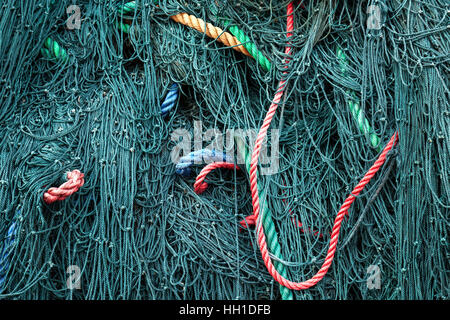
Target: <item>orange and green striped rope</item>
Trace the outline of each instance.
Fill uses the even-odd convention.
[[[228,28],[233,35],[237,38],[248,51],[251,55],[261,66],[265,71],[269,71],[271,68],[271,63],[263,54],[245,33],[235,25],[232,25],[230,20],[225,20],[225,26],[229,26]]]
[[[265,71],[269,71],[271,68],[271,63],[262,53],[245,33],[236,26],[231,24],[230,20],[224,20],[225,27],[229,26],[230,33],[201,19],[187,13],[180,13],[170,16],[170,19],[176,22],[190,27],[198,31],[203,33],[209,37],[214,39],[235,50],[242,53],[247,56],[252,57],[258,62]],[[127,14],[134,11],[137,8],[135,0],[127,3],[125,3],[118,11],[123,14]],[[117,23],[117,26],[126,33],[128,33],[130,26],[123,23]]]

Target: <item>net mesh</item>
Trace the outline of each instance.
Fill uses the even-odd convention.
[[[248,171],[217,170],[208,174],[209,188],[198,196],[192,186],[203,165],[193,164],[191,177],[177,175],[172,153],[177,144],[172,135],[179,130],[188,134],[194,147],[195,136],[212,128],[224,134],[228,130],[258,130],[274,94],[278,80],[285,77],[289,80],[284,101],[270,128],[279,131],[278,172],[258,177],[275,225],[288,280],[305,281],[316,273],[325,257],[334,218],[343,200],[366,172],[394,132],[399,131],[399,143],[385,165],[356,200],[342,226],[338,249],[331,268],[322,281],[311,289],[291,292],[295,299],[449,299],[449,257],[448,248],[449,178],[449,2],[444,0],[414,1],[378,1],[310,0],[296,6],[294,32],[290,40],[293,52],[287,76],[283,75],[287,1],[137,1],[135,10],[123,10],[124,1],[76,1],[81,13],[79,29],[68,28],[70,1],[23,1],[3,0],[0,31],[0,297],[7,299],[281,299],[280,288],[266,270],[252,228],[242,229],[238,223],[252,212]],[[267,71],[256,61],[195,30],[168,18],[183,11],[230,32],[236,25],[271,64]],[[66,171],[80,169],[85,175],[84,187],[66,199],[47,206],[42,200],[43,192],[66,181]],[[161,117],[161,103],[174,82],[179,85],[180,98],[167,116]],[[370,266],[380,267],[380,289],[369,289]],[[220,139],[217,135],[200,143],[200,150]],[[74,289],[68,284],[79,273],[79,287]],[[250,138],[246,152],[252,152]],[[302,223],[303,231],[293,221]]]

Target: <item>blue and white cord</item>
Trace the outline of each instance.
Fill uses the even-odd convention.
[[[178,98],[179,92],[179,87],[177,83],[173,83],[170,87],[166,95],[165,99],[161,105],[161,115],[164,117],[168,114],[171,109],[175,106]]]
[[[233,163],[234,161],[232,156],[229,156],[221,152],[214,149],[204,149],[195,151],[188,154],[187,156],[181,157],[179,161],[176,166],[176,173],[185,176],[189,176],[191,173],[191,167],[194,163],[196,164],[218,162],[226,162]]]
[[[0,293],[2,293],[4,289],[4,284],[6,279],[6,275],[9,269],[11,256],[15,245],[16,231],[16,224],[14,221],[10,226],[8,230],[7,234],[2,243],[0,249]]]

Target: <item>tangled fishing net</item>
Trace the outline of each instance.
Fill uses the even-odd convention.
[[[294,1],[292,15],[287,14],[288,1],[172,1],[75,1],[80,16],[73,26],[73,1],[1,1],[0,32],[0,298],[13,299],[449,299],[449,115],[450,3],[444,0],[369,1],[319,0]],[[336,215],[343,202],[380,155],[392,136],[398,133],[398,140],[386,154],[386,161],[357,197],[343,219],[333,261],[321,281],[305,290],[292,290],[280,285],[268,271],[261,256],[253,212],[249,170],[255,136],[245,139],[224,137],[226,132],[252,130],[258,133],[281,80],[285,81],[284,94],[268,131],[266,154],[277,156],[275,173],[261,174],[262,169],[275,163],[261,163],[257,181],[271,261],[283,277],[297,283],[313,278],[325,260]],[[209,170],[199,195],[193,190],[196,177],[208,163],[204,160],[238,164]],[[173,158],[182,137],[191,144],[179,162]],[[370,287],[370,270],[379,270],[379,287]],[[288,17],[295,19],[291,32],[287,32]],[[219,153],[220,138],[225,146]]]

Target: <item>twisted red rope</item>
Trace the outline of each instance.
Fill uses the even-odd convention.
[[[209,164],[203,168],[197,177],[195,182],[194,185],[194,191],[198,194],[200,194],[204,192],[208,186],[208,185],[204,180],[209,172],[216,169],[217,168],[222,168],[231,169],[235,168],[240,171],[240,168],[236,165],[232,163],[224,162],[215,162]]]
[[[56,201],[60,201],[65,199],[69,196],[78,191],[78,190],[84,183],[84,174],[78,170],[74,170],[67,173],[67,177],[68,181],[64,183],[58,188],[54,187],[50,188],[47,192],[45,192],[43,197],[44,201],[48,204],[52,203]]]
[[[257,228],[258,242],[264,262],[269,272],[276,281],[287,288],[295,290],[300,290],[310,288],[319,282],[326,274],[333,260],[337,245],[341,224],[341,223],[355,199],[369,182],[376,173],[385,162],[387,153],[395,146],[398,138],[398,133],[395,132],[379,157],[344,202],[337,214],[332,231],[329,247],[324,263],[320,269],[311,279],[300,283],[290,281],[281,276],[276,270],[270,258],[262,225],[260,222],[259,207],[254,207],[254,214],[257,218]],[[254,201],[253,203],[259,203],[259,201]]]
[[[267,133],[268,128],[281,100],[285,88],[286,80],[280,80],[277,91],[258,134],[254,147],[252,155],[250,171],[250,180],[253,210],[253,216],[245,218],[249,222],[256,219],[257,229],[257,240],[259,245],[263,260],[271,276],[280,284],[290,289],[297,290],[307,289],[316,284],[325,276],[332,262],[335,253],[342,220],[348,211],[352,203],[383,164],[385,161],[387,153],[391,150],[396,143],[398,136],[396,131],[376,161],[358,184],[344,202],[337,214],[331,234],[331,238],[327,255],[323,264],[319,271],[309,280],[302,282],[293,282],[286,279],[278,273],[271,260],[267,246],[266,239],[261,221],[258,187],[257,182],[257,165],[262,143]],[[291,37],[294,23],[293,14],[293,3],[291,2],[287,8],[287,37]],[[291,52],[289,41],[285,50],[285,55],[290,56]],[[286,57],[286,63],[290,62],[290,57]],[[283,75],[287,74],[286,70]]]

